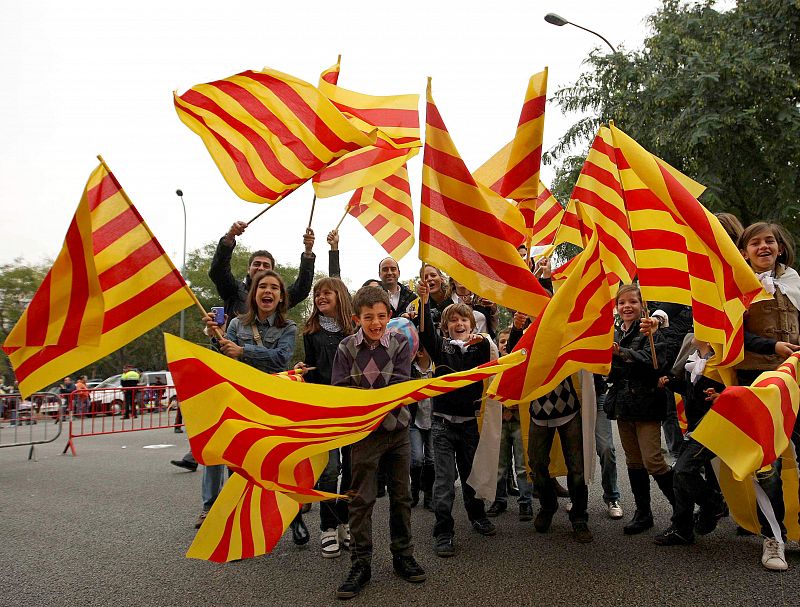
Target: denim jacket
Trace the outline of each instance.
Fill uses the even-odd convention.
[[[245,363],[267,373],[275,373],[287,370],[294,351],[297,328],[293,321],[287,319],[285,327],[278,327],[272,326],[274,315],[263,322],[256,321],[256,327],[261,337],[262,345],[256,344],[251,326],[242,324],[239,317],[233,319],[228,325],[226,338],[244,348],[244,352],[240,360]]]

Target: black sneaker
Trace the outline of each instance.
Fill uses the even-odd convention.
[[[654,539],[654,543],[661,546],[689,545],[694,543],[694,535],[685,535],[679,532],[674,526],[670,526],[670,527]]]
[[[192,462],[182,459],[178,460],[171,460],[170,463],[175,466],[192,472],[196,471],[198,466],[197,462]]]
[[[507,510],[507,504],[502,502],[495,501],[491,505],[486,512],[487,516],[492,517],[496,517]]]
[[[527,522],[533,520],[533,513],[531,504],[526,504],[524,503],[519,505],[519,520],[522,522]]]
[[[393,555],[393,567],[395,572],[405,580],[414,583],[419,583],[426,580],[426,574],[424,570],[416,561],[413,556]]]
[[[436,538],[435,543],[435,551],[437,556],[443,558],[453,557],[456,554],[452,536],[441,536]]]
[[[472,522],[473,529],[482,535],[487,536],[494,536],[496,533],[496,529],[495,525],[488,520],[488,518],[482,518]]]
[[[552,522],[555,512],[542,509],[540,509],[533,523],[536,531],[540,533],[544,533],[548,531]]]
[[[369,581],[371,577],[371,570],[370,565],[363,561],[359,560],[353,563],[346,579],[336,592],[336,597],[340,599],[349,599],[355,597]]]
[[[589,543],[593,541],[593,535],[589,529],[587,523],[582,521],[573,523],[573,538],[579,543]]]

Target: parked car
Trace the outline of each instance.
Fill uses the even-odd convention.
[[[168,406],[174,408],[177,404],[177,395],[175,391],[171,373],[167,371],[145,371],[140,374],[139,388],[135,389],[134,398],[137,408],[142,411],[156,411],[163,410]],[[91,414],[99,414],[114,415],[122,412],[124,407],[124,391],[121,387],[121,375],[115,375],[106,379],[91,390]]]

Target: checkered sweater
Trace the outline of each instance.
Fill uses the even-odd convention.
[[[551,392],[546,395],[531,402],[530,409],[530,413],[533,419],[541,421],[553,421],[573,414],[580,410],[580,403],[570,377],[567,377],[564,381]]]
[[[331,376],[331,385],[348,386],[366,389],[382,388],[392,384],[406,381],[410,378],[411,362],[410,347],[406,337],[397,333],[386,333],[381,341],[371,344],[365,339],[360,329],[357,333],[349,336],[341,341],[335,356]],[[386,431],[390,431],[407,427],[412,418],[406,406],[389,412],[378,429]]]

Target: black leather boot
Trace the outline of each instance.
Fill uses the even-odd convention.
[[[641,533],[653,527],[654,525],[650,503],[650,480],[649,475],[645,469],[634,469],[628,468],[628,473],[632,491],[636,505],[636,510],[632,520],[628,524],[624,526],[624,533],[628,535],[632,535]]]

